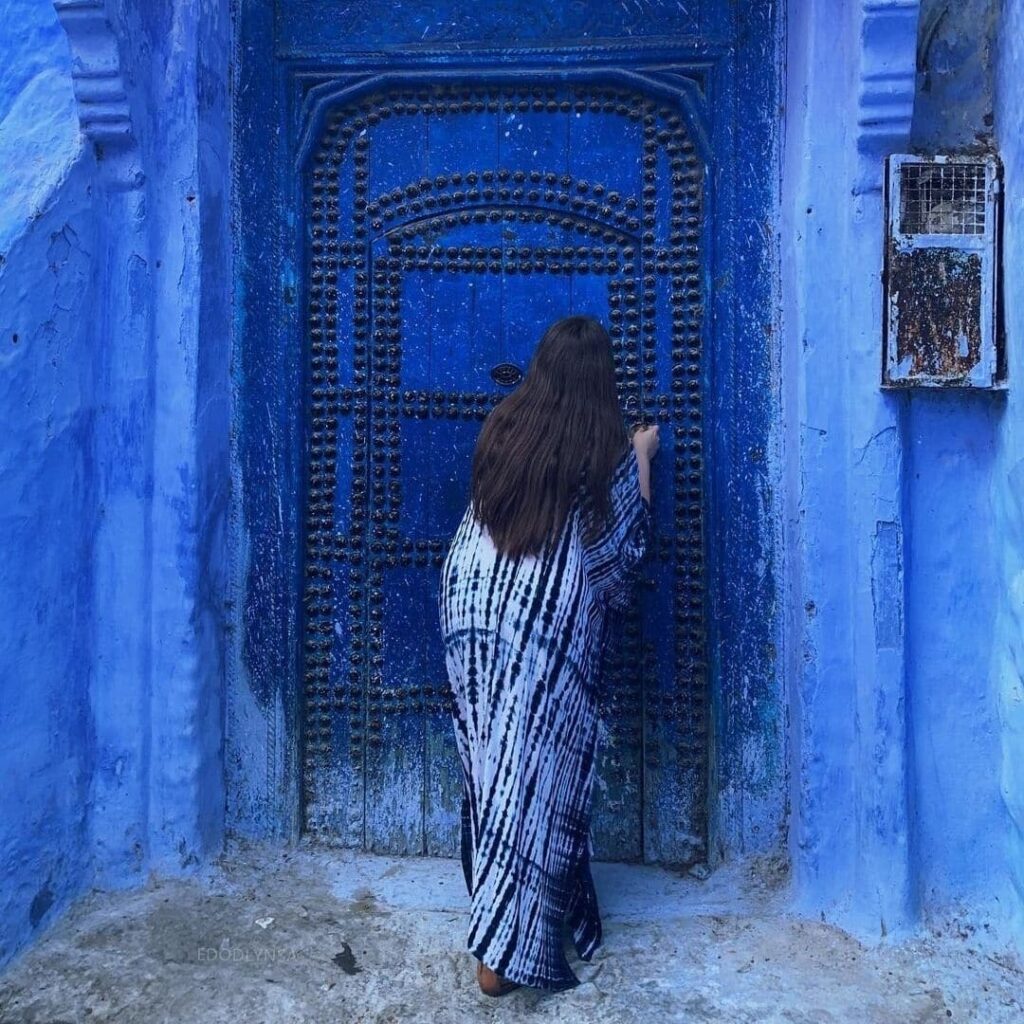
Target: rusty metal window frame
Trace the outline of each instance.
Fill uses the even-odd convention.
[[[1005,354],[1002,349],[1000,298],[999,236],[1001,224],[1002,169],[996,155],[986,154],[943,155],[896,154],[887,158],[885,186],[886,208],[886,233],[884,281],[882,388],[904,388],[910,386],[964,386],[978,388],[997,388],[1005,386]],[[981,268],[981,302],[980,315],[981,357],[966,376],[909,375],[901,371],[897,360],[898,310],[891,266],[894,256],[928,249],[950,249],[977,255]]]

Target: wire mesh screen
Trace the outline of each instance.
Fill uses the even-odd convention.
[[[984,234],[986,229],[986,166],[981,163],[949,163],[945,164],[925,163],[903,163],[900,173],[900,229],[902,234]]]

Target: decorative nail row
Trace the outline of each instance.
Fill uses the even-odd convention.
[[[448,96],[413,91],[333,116],[311,172],[309,298],[310,399],[311,419],[307,627],[307,685],[311,751],[329,757],[332,709],[350,709],[351,764],[361,764],[362,746],[379,743],[381,716],[416,700],[387,690],[382,679],[382,571],[393,557],[436,562],[439,551],[382,541],[401,506],[398,416],[481,417],[500,396],[400,391],[401,323],[397,311],[402,273],[409,268],[465,271],[635,274],[635,251],[619,232],[639,233],[645,273],[636,285],[632,279],[610,291],[611,330],[617,341],[616,362],[623,390],[649,415],[673,425],[676,537],[661,544],[684,579],[674,605],[677,657],[690,648],[702,634],[703,568],[685,553],[700,539],[700,366],[703,311],[699,259],[701,168],[677,112],[629,93],[606,89],[570,100],[531,90],[504,93],[453,90]],[[572,180],[543,170],[500,169],[434,177],[367,201],[369,139],[358,133],[390,116],[512,109],[606,111],[642,120],[646,137],[667,152],[671,181],[669,249],[654,243],[657,168],[646,148],[639,214],[637,197],[616,195],[600,183]],[[610,253],[483,251],[484,247],[409,248],[406,244],[441,226],[511,219],[555,224],[608,243]],[[333,592],[326,581],[338,556],[332,537],[339,415],[350,416],[353,433],[350,555],[370,550],[365,576],[353,571],[348,583],[348,674],[330,678],[334,615]],[[670,394],[655,393],[654,275],[669,275],[672,333]],[[388,231],[389,242],[399,242],[398,261],[374,272],[374,323],[368,322],[367,237],[408,215],[438,214]],[[343,238],[336,169],[349,152],[353,157],[355,192],[351,228]],[[354,273],[352,323],[338,324],[337,273]],[[369,466],[365,454],[367,413],[372,406],[382,441]],[[337,338],[344,330],[353,387],[339,387]],[[672,696],[652,689],[646,706],[665,705],[661,721],[684,714]],[[364,705],[368,715],[368,732],[359,727]],[[521,205],[513,210],[487,206],[507,202]],[[359,687],[369,680],[365,705]]]

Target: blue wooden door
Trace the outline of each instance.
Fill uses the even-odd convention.
[[[659,421],[663,445],[654,472],[655,542],[637,608],[625,617],[603,681],[593,837],[598,859],[690,861],[705,855],[707,760],[703,515],[705,352],[708,335],[708,159],[697,116],[680,93],[658,95],[613,75],[484,81],[424,76],[421,82],[353,90],[329,81],[311,94],[309,127],[302,140],[308,431],[304,740],[305,822],[310,831],[373,851],[457,855],[461,786],[436,608],[439,566],[467,501],[472,448],[485,415],[515,384],[546,324],[569,313],[594,314],[607,324],[614,339],[621,399],[630,416]]]

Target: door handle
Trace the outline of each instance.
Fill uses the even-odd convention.
[[[523,376],[523,372],[521,368],[510,362],[502,362],[491,368],[490,375],[493,381],[500,386],[506,387],[510,387],[519,383]]]

